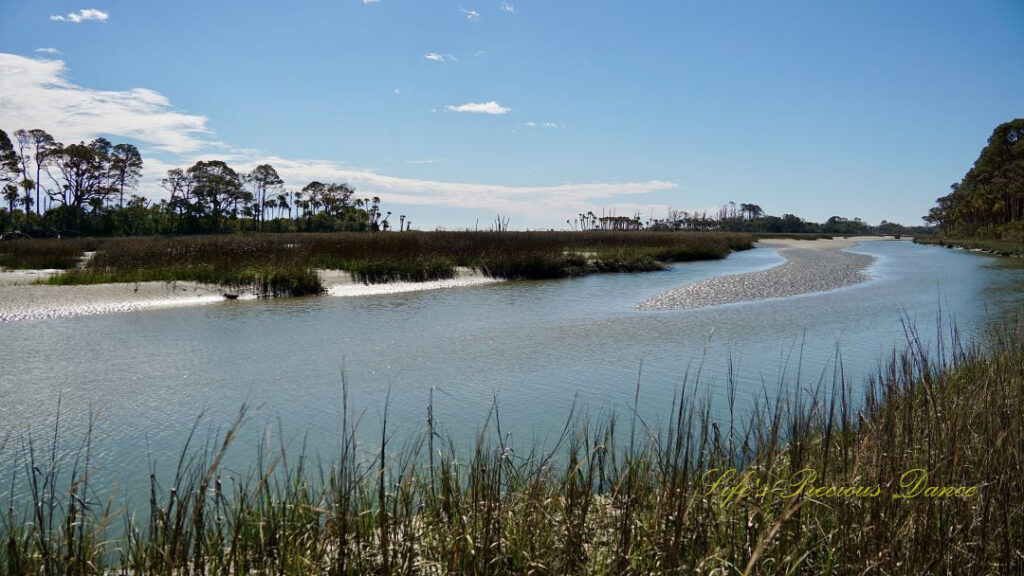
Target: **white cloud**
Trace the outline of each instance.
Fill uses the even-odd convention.
[[[300,188],[311,181],[347,182],[356,188],[360,197],[381,196],[390,206],[430,206],[475,211],[480,215],[498,213],[516,216],[519,225],[557,221],[583,211],[619,206],[623,196],[641,199],[646,193],[677,188],[676,183],[660,180],[628,182],[592,182],[523,186],[416,179],[382,174],[333,160],[284,158],[215,141],[204,116],[182,114],[162,94],[142,88],[119,91],[95,90],[76,85],[65,78],[66,66],[60,59],[47,60],[0,53],[0,125],[9,131],[19,128],[40,128],[50,131],[58,141],[74,142],[106,135],[112,139],[127,138],[137,141],[144,157],[144,174],[137,193],[156,200],[168,197],[158,184],[168,169],[189,166],[199,160],[222,159],[241,173],[267,162],[275,167],[290,188]],[[503,113],[509,110],[493,102],[479,104],[473,103],[451,108],[488,113]],[[444,160],[431,158],[407,161],[411,164],[434,164]]]
[[[52,21],[79,23],[87,21],[95,21],[104,22],[109,18],[109,14],[100,10],[91,8],[89,9],[82,9],[77,12],[70,13],[66,16],[56,15],[52,15],[48,18]]]
[[[432,61],[444,63],[453,62],[457,61],[457,58],[450,54],[442,54],[434,52],[424,54],[424,58]]]
[[[477,21],[481,18],[480,13],[474,10],[470,10],[460,7],[460,12],[466,16],[467,20],[472,21]]]
[[[58,49],[51,47],[45,48],[38,48],[34,50],[34,52],[46,54],[57,55],[62,54]]]
[[[377,3],[381,1],[379,0],[363,0],[363,3],[366,4]]]
[[[475,212],[491,217],[496,213],[515,216],[514,225],[558,225],[575,214],[589,211],[631,215],[639,210],[645,217],[653,209],[656,214],[666,213],[667,205],[642,203],[643,195],[653,192],[678,188],[677,183],[665,181],[565,183],[556,185],[512,186],[496,184],[440,181],[390,176],[333,161],[292,159],[246,151],[224,154],[197,154],[175,165],[146,157],[145,166],[146,175],[140,185],[139,193],[150,198],[166,198],[167,194],[159,185],[159,179],[171,168],[188,166],[199,160],[222,159],[239,173],[247,172],[261,164],[269,164],[275,167],[288,188],[298,189],[312,181],[348,183],[357,190],[356,194],[359,198],[380,196],[388,206],[441,207]],[[443,160],[412,160],[410,164],[431,164]],[[633,203],[616,198],[624,196],[636,197],[640,202]]]
[[[478,113],[494,115],[502,115],[511,111],[511,109],[500,105],[495,101],[491,101],[484,103],[476,103],[472,102],[456,106],[450,105],[446,107],[447,110],[455,112],[461,112]]]
[[[557,128],[560,126],[556,123],[552,122],[546,122],[542,125],[546,128]]]
[[[515,6],[508,2],[502,2],[499,9],[503,12],[510,13],[510,14],[515,12]]]
[[[11,130],[21,128],[40,128],[52,131],[60,130],[59,138],[68,141],[87,140],[104,133],[134,139],[160,150],[177,153],[196,151],[210,143],[200,138],[209,133],[206,117],[185,114],[175,109],[164,96],[152,90],[137,88],[121,91],[107,91],[84,88],[66,80],[66,65],[61,59],[40,59],[0,53],[0,82],[5,88],[0,94],[0,125]]]
[[[528,121],[524,123],[525,126],[530,128],[534,128],[536,127],[536,123],[532,121]]]
[[[601,200],[620,196],[641,195],[656,191],[678,188],[674,182],[655,180],[640,182],[609,183],[605,182],[575,183],[541,186],[511,186],[494,184],[447,182],[388,176],[368,170],[353,168],[326,160],[297,160],[271,156],[262,156],[234,160],[231,166],[244,171],[264,163],[272,164],[289,186],[300,187],[313,180],[329,182],[347,182],[355,187],[359,196],[380,196],[390,204],[417,206],[439,206],[535,216],[569,215],[595,208],[599,211],[602,205]],[[628,206],[651,208],[651,206],[632,204]]]

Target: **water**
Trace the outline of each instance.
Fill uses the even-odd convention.
[[[877,256],[867,283],[825,293],[672,312],[640,312],[634,305],[663,291],[700,279],[767,268],[783,261],[773,249],[760,248],[732,255],[727,260],[680,265],[659,273],[591,276],[557,281],[513,282],[465,288],[349,298],[328,297],[256,301],[0,324],[0,446],[0,469],[13,465],[15,448],[29,437],[45,444],[61,399],[62,449],[75,449],[90,413],[95,414],[94,463],[126,493],[144,488],[149,463],[167,474],[198,415],[201,438],[227,427],[243,401],[257,408],[232,451],[228,467],[243,470],[250,466],[256,445],[266,431],[297,449],[306,441],[309,451],[329,461],[338,448],[343,378],[369,448],[376,440],[386,399],[390,396],[389,423],[398,441],[424,429],[429,392],[434,388],[435,416],[458,442],[469,444],[483,425],[494,399],[499,403],[502,429],[521,445],[557,437],[572,407],[595,416],[609,409],[628,414],[639,378],[641,414],[652,423],[665,420],[673,394],[700,371],[701,389],[722,412],[728,368],[732,363],[740,407],[799,370],[802,386],[832,381],[838,349],[844,373],[858,384],[905,338],[901,317],[916,323],[924,339],[935,343],[938,314],[954,318],[967,339],[980,334],[989,321],[1014,313],[1024,300],[1024,267],[1017,261],[900,242],[865,242],[852,250]]]

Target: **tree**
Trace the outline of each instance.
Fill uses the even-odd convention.
[[[126,187],[130,189],[136,186],[141,175],[143,161],[140,153],[134,145],[128,144],[116,144],[110,151],[109,158],[109,166],[113,185],[118,188],[119,196],[119,207],[124,208],[124,191]]]
[[[759,205],[755,204],[745,203],[740,203],[740,209],[741,213],[745,215],[746,218],[751,219],[756,219],[762,217],[764,213],[763,209]]]
[[[14,149],[13,144],[6,132],[0,129],[0,183],[11,183],[16,182],[21,174],[18,156]]]
[[[7,201],[9,212],[13,213],[18,196],[18,187],[16,183],[20,180],[21,174],[18,155],[14,150],[13,144],[6,132],[0,129],[0,185],[2,185],[3,198]]]
[[[269,208],[268,201],[268,195],[272,195],[278,191],[283,184],[283,181],[273,167],[268,164],[263,164],[258,166],[249,173],[247,180],[251,183],[253,190],[253,194],[259,220],[259,226],[261,230],[264,220],[265,209]]]
[[[197,203],[201,208],[209,207],[213,231],[221,231],[221,221],[225,207],[235,205],[243,196],[243,190],[241,180],[237,173],[221,160],[210,161],[198,161],[188,169],[188,174],[192,179],[194,184],[193,193],[196,197]]]
[[[81,216],[83,209],[93,199],[106,200],[113,191],[109,184],[109,176],[106,152],[110,149],[109,141],[99,138],[87,145],[82,143],[54,148],[47,154],[59,172],[60,180],[55,180],[62,188],[58,191],[51,193],[52,198],[71,210],[77,221]]]
[[[15,205],[19,197],[19,192],[18,187],[14,184],[8,183],[3,188],[3,198],[7,201],[9,212],[13,213],[15,209]]]
[[[55,141],[52,136],[45,131],[40,129],[33,129],[28,131],[29,141],[33,149],[34,162],[36,171],[35,184],[35,203],[36,213],[39,214],[41,209],[40,195],[41,181],[41,173],[51,154],[61,146]]]
[[[1016,119],[997,126],[974,164],[961,181],[953,186],[951,193],[938,199],[937,204],[924,219],[928,222],[938,224],[945,233],[966,236],[1002,236],[1006,234],[1024,235],[1024,230],[1019,223],[1024,221],[1024,119]]]
[[[312,181],[303,188],[301,192],[304,194],[307,200],[310,215],[315,215],[318,208],[322,203],[327,187],[326,185],[318,181]]]

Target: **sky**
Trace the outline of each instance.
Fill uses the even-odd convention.
[[[293,190],[313,180],[351,183],[360,197],[380,196],[384,209],[406,215],[416,229],[490,227],[499,213],[513,229],[565,229],[580,212],[664,218],[669,210],[705,210],[730,201],[759,204],[768,214],[792,213],[817,222],[833,216],[916,225],[940,196],[970,168],[995,126],[1024,115],[1024,3],[1019,0],[938,1],[652,1],[502,0],[118,1],[0,0],[0,130],[43,128],[65,144],[103,136],[140,147],[145,161],[141,194],[165,198],[158,181],[169,169],[216,157],[242,172],[270,162]]]

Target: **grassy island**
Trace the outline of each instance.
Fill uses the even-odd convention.
[[[131,238],[19,240],[0,243],[0,268],[55,268],[64,270],[46,281],[58,285],[156,281],[192,281],[254,290],[264,295],[303,295],[323,292],[316,269],[346,270],[365,283],[435,280],[454,277],[457,266],[477,269],[492,277],[512,279],[560,278],[598,272],[621,272],[663,270],[665,263],[723,258],[732,251],[751,248],[754,240],[752,235],[735,233],[655,232],[409,232],[398,233],[262,234]]]

